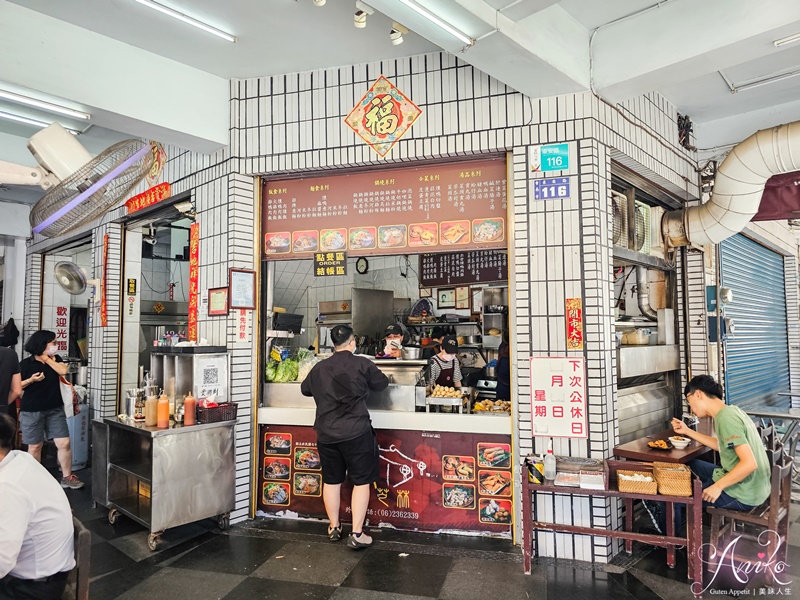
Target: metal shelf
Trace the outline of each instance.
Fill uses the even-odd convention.
[[[121,513],[149,528],[152,520],[151,499],[145,496],[137,494],[116,499],[110,499],[109,502],[112,507],[117,509]]]
[[[450,326],[454,327],[463,326],[480,326],[480,323],[473,321],[468,321],[464,322],[434,322],[422,324],[412,324],[410,323],[406,324],[406,327],[413,328],[420,328],[442,326]]]
[[[139,480],[147,483],[151,483],[152,474],[151,469],[151,465],[148,463],[130,460],[132,461],[124,461],[116,463],[110,463],[109,467],[131,476]]]

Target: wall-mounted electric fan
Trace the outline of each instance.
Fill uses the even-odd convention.
[[[99,285],[99,280],[88,280],[83,270],[77,264],[67,261],[62,261],[56,264],[53,272],[56,280],[60,287],[68,293],[72,295],[77,295],[81,294],[86,290],[87,286],[95,286]]]
[[[145,178],[154,161],[150,145],[142,140],[131,139],[113,145],[93,158],[74,136],[57,123],[53,123],[31,137],[27,145],[40,167],[28,167],[0,161],[0,183],[27,185],[40,185],[47,193],[32,209],[30,219],[33,232],[49,237],[59,236],[88,223],[103,214],[115,205]]]

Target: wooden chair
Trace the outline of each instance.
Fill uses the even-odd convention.
[[[769,498],[764,504],[749,511],[739,511],[712,507],[708,507],[707,512],[712,516],[710,541],[715,543],[728,532],[736,533],[736,525],[747,523],[777,533],[778,537],[770,534],[767,547],[767,555],[771,557],[774,553],[776,544],[780,543],[780,549],[785,552],[787,538],[789,526],[789,512],[791,497],[791,490],[792,460],[780,450],[771,470],[771,492]]]
[[[68,577],[67,584],[61,600],[89,600],[89,576],[90,560],[91,534],[77,518],[73,517],[74,533],[74,542],[76,565]]]

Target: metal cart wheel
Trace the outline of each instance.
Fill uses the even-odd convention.
[[[217,525],[220,530],[224,531],[228,529],[230,524],[230,513],[226,513],[217,516]]]
[[[161,532],[156,533],[152,533],[148,535],[148,546],[151,551],[156,551],[161,542]]]
[[[117,511],[117,510],[113,508],[109,510],[108,515],[108,521],[111,525],[115,525],[120,515],[119,511]]]

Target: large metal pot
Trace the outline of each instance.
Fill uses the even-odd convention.
[[[484,368],[485,376],[488,378],[496,378],[496,367],[491,367],[487,366],[485,367]]]
[[[483,338],[479,335],[470,335],[464,337],[464,344],[471,345],[480,344],[482,339]]]
[[[421,352],[421,347],[406,346],[402,348],[402,358],[405,360],[419,360]]]

